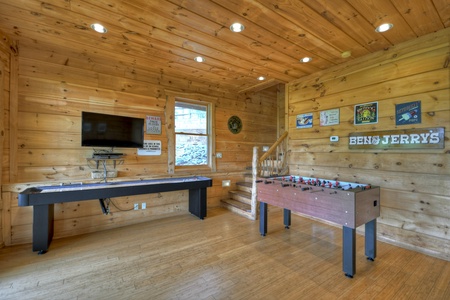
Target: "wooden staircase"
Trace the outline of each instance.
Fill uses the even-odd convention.
[[[252,184],[252,176],[245,176],[245,181],[236,183],[236,190],[229,191],[229,198],[221,200],[221,206],[226,208],[231,211],[247,218],[253,220],[251,209]]]
[[[251,220],[256,220],[258,212],[258,204],[256,200],[257,189],[256,180],[259,178],[275,176],[287,174],[288,170],[287,159],[286,157],[288,153],[286,140],[287,132],[286,132],[270,147],[271,148],[258,159],[258,147],[254,147],[252,167],[252,174],[245,175],[245,182],[236,182],[236,189],[238,190],[229,191],[229,198],[221,200],[221,206],[230,210]]]

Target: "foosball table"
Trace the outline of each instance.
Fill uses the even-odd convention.
[[[343,226],[343,271],[346,276],[352,278],[355,273],[355,253],[356,249],[355,232],[357,227],[365,224],[365,254],[368,260],[374,261],[376,254],[376,220],[380,215],[380,188],[366,184],[298,176],[285,176],[281,177],[262,178],[257,181],[257,197],[260,204],[260,232],[263,237],[267,234],[267,204],[283,208],[283,220],[286,229],[291,225],[291,210],[300,213],[335,223]]]

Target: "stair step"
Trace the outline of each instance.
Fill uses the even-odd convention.
[[[245,191],[237,190],[232,190],[234,191],[229,191],[229,194],[232,199],[242,202],[249,205],[251,204],[251,193]]]
[[[225,200],[221,200],[222,207],[226,208],[231,211],[247,218],[253,220],[252,216],[251,215],[251,206],[248,204],[232,199],[223,199]]]
[[[251,173],[247,173],[245,174],[244,175],[244,182],[247,182],[252,183],[253,175]]]
[[[241,191],[244,191],[250,193],[252,192],[252,182],[237,182],[236,185],[237,189]]]

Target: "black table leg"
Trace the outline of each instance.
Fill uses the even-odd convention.
[[[54,227],[53,223],[54,219],[54,204],[50,204],[46,205],[35,205],[33,208],[33,251],[39,251],[38,255],[46,253],[51,242],[53,237]]]
[[[259,229],[260,227],[260,232],[261,236],[265,236],[267,232],[267,204],[263,202],[260,202],[260,224]]]
[[[283,211],[283,218],[284,224],[286,229],[289,229],[289,227],[291,224],[291,210],[287,209],[284,208]]]
[[[356,230],[345,226],[343,226],[343,270],[346,277],[352,278],[355,273],[355,253],[356,249],[355,234]]]
[[[206,188],[201,188],[197,189],[189,189],[189,212],[201,219],[205,219],[207,212],[207,192]]]
[[[377,223],[375,218],[374,220],[370,221],[365,224],[365,254],[368,260],[374,261],[376,257],[376,239],[377,233],[376,231]]]

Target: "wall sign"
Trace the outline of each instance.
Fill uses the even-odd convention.
[[[362,125],[373,124],[378,123],[378,102],[370,102],[372,103],[368,103],[355,105],[354,110],[354,124],[357,125]]]
[[[444,128],[417,128],[415,129],[398,130],[367,132],[362,132],[350,133],[349,138],[349,149],[444,149]]]
[[[311,113],[307,113],[305,114],[301,114],[297,115],[296,120],[296,128],[311,128],[313,125],[313,114]]]
[[[146,133],[149,134],[161,134],[161,118],[157,116],[146,116]]]
[[[320,126],[325,126],[338,125],[340,121],[339,118],[340,118],[339,109],[338,107],[338,109],[334,109],[323,111],[320,112]]]
[[[144,140],[144,148],[142,148],[138,149],[138,153],[137,154],[141,156],[156,156],[161,155],[161,150],[162,146],[161,145],[161,141],[157,140]]]
[[[396,125],[421,124],[421,101],[415,101],[413,102],[405,103],[396,105]]]

